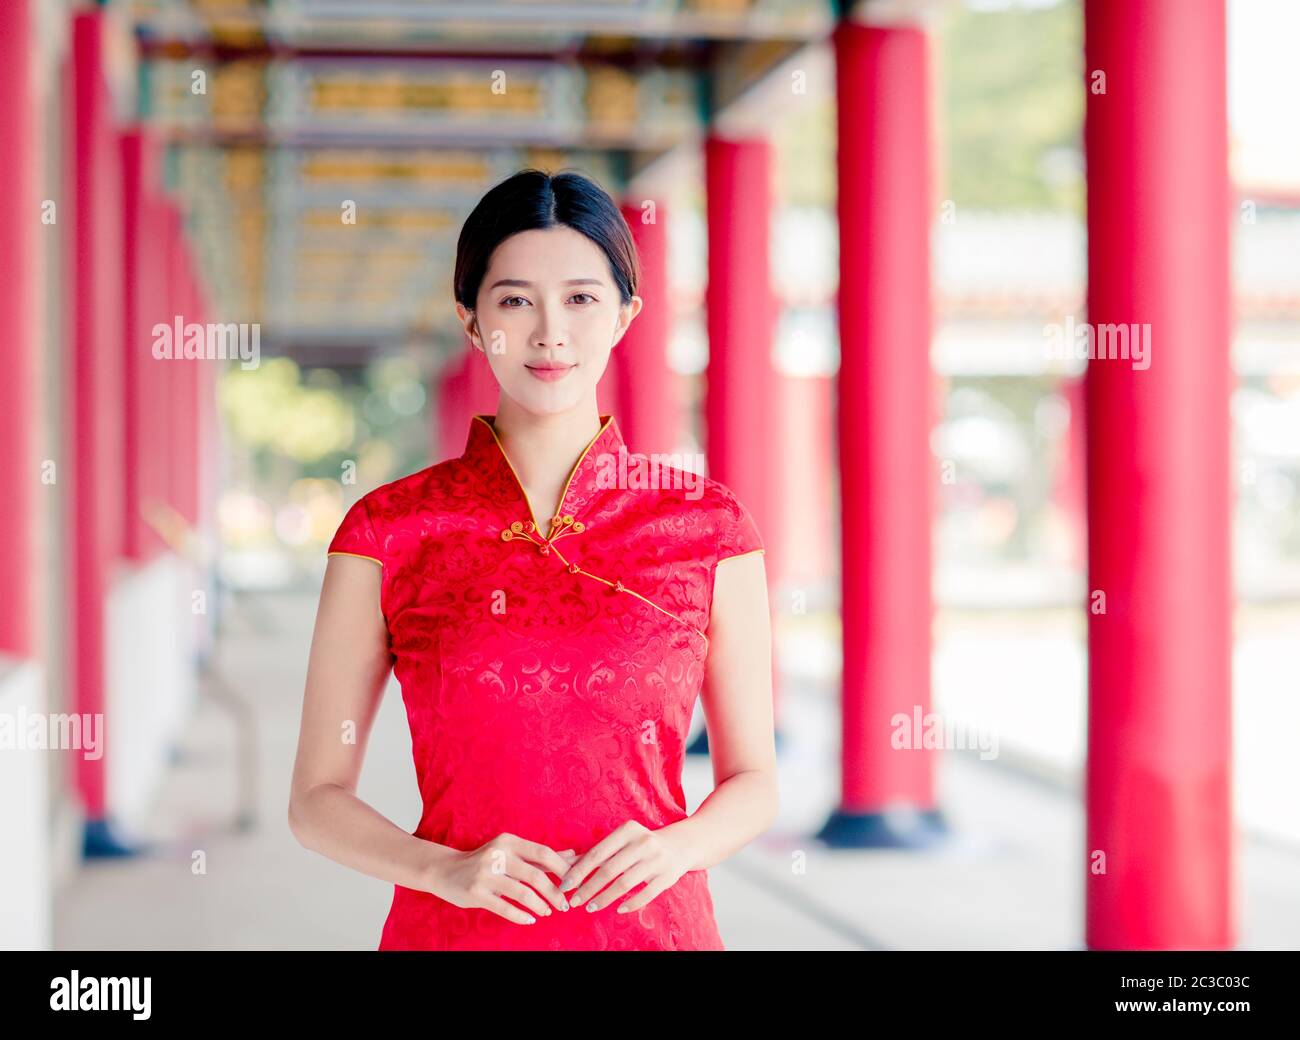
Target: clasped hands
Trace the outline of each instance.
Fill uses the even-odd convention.
[[[484,908],[517,923],[534,924],[536,919],[506,900],[511,900],[547,917],[554,908],[563,912],[584,904],[590,913],[609,906],[640,884],[645,886],[617,907],[619,914],[640,910],[690,870],[690,853],[674,824],[654,830],[629,819],[581,855],[571,849],[558,852],[545,845],[504,832],[475,850],[456,854],[429,890],[458,906]]]

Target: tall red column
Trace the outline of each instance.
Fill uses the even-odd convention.
[[[772,147],[765,138],[730,140],[712,134],[705,143],[708,270],[706,301],[709,353],[704,404],[709,474],[730,488],[751,512],[766,547],[764,562],[770,585],[780,576],[780,505],[783,444],[778,437],[781,394],[773,353],[778,304],[770,284],[770,216],[773,210]],[[780,702],[775,634],[772,643],[774,698]],[[770,601],[775,629],[777,594],[773,587]],[[689,750],[702,751],[703,741]]]
[[[1085,475],[1085,398],[1083,377],[1064,377],[1057,389],[1068,410],[1059,463],[1052,489],[1052,500],[1057,509],[1069,519],[1069,560],[1071,569],[1083,568],[1086,554],[1086,500]]]
[[[597,403],[599,414],[607,414],[622,415],[622,410],[620,396],[621,382],[618,372],[618,367],[613,355],[597,385]]]
[[[931,706],[931,522],[937,469],[930,450],[932,415],[930,240],[933,212],[929,79],[930,45],[924,29],[911,25],[872,26],[845,19],[834,32],[837,72],[841,355],[837,417],[842,528],[843,693],[842,803],[818,836],[835,846],[928,845],[944,827],[935,805],[936,750],[924,749],[919,725]]]
[[[71,565],[69,574],[69,671],[76,713],[95,715],[105,712],[104,612],[108,590],[108,565],[121,548],[124,440],[121,416],[121,283],[122,241],[119,143],[113,124],[106,70],[103,12],[96,10],[75,15],[72,21],[70,142],[66,161],[71,228],[68,256],[68,300],[70,305],[66,461],[59,479],[66,483]],[[75,755],[76,785],[93,828],[106,812],[105,769],[111,747],[99,758]]]
[[[181,418],[177,392],[177,366],[185,363],[173,360],[153,358],[151,362],[155,381],[161,395],[158,400],[158,420],[164,432],[160,462],[164,473],[161,501],[167,511],[179,511],[180,500],[178,470],[183,463],[183,447],[178,441],[177,428]],[[179,317],[182,327],[186,320],[183,281],[183,218],[176,201],[164,195],[159,208],[160,249],[163,265],[163,272],[160,287],[160,321],[173,330]],[[183,343],[173,344],[173,351],[183,348]]]
[[[445,363],[437,378],[438,423],[436,435],[439,441],[436,453],[440,460],[458,456],[465,449],[469,423],[474,414],[495,414],[498,406],[500,390],[486,357],[466,340],[461,356]]]
[[[0,589],[5,590],[0,607],[0,652],[22,658],[31,656],[34,648],[31,621],[34,612],[31,572],[34,493],[40,479],[31,454],[31,433],[37,418],[32,384],[34,335],[33,282],[37,212],[33,193],[34,126],[31,57],[33,51],[29,0],[17,0],[0,5],[0,155],[5,155],[5,190],[0,192],[0,313],[5,316],[6,333],[0,340],[0,458],[11,477],[6,486],[4,508],[0,510]]]
[[[1087,784],[1086,942],[1093,949],[1223,949],[1235,944],[1235,839],[1231,802],[1230,317],[1230,193],[1227,154],[1225,9],[1222,0],[1110,2],[1085,3],[1089,325],[1096,330],[1112,322],[1145,339],[1147,350],[1091,359],[1086,377],[1089,588],[1089,702]]]
[[[437,441],[434,454],[436,462],[458,456],[464,450],[468,426],[472,413],[467,398],[469,356],[468,349],[457,358],[445,361],[443,366],[435,376],[437,389],[437,422],[435,434]]]
[[[466,393],[472,414],[495,414],[499,403],[500,387],[484,354],[475,350],[471,347],[467,347]],[[463,442],[460,447],[465,448]]]
[[[798,532],[798,552],[789,554],[782,577],[790,583],[792,595],[807,594],[809,588],[829,581],[838,571],[833,557],[834,533],[832,522],[833,495],[832,491],[834,396],[833,379],[823,375],[800,376],[784,375],[780,379],[784,404],[782,408],[782,442],[787,445],[786,470],[783,479],[786,490],[782,503],[784,530]],[[799,611],[799,600],[791,607]]]
[[[164,544],[145,519],[145,503],[161,498],[166,477],[162,454],[167,431],[158,418],[161,400],[167,388],[159,385],[159,363],[152,358],[153,324],[166,320],[159,305],[160,284],[164,276],[158,225],[158,141],[143,129],[138,127],[122,134],[123,210],[123,262],[121,266],[123,301],[123,413],[126,465],[123,471],[124,525],[123,554],[130,559],[144,561],[155,555]]]
[[[631,452],[670,453],[677,447],[680,430],[680,402],[677,396],[677,378],[668,365],[668,348],[672,322],[671,303],[669,296],[667,227],[665,207],[656,199],[650,208],[637,199],[623,205],[623,214],[632,231],[641,266],[641,283],[637,292],[643,299],[643,308],[615,349],[611,360],[618,382],[619,423]]]
[[[176,403],[174,441],[178,454],[175,471],[176,507],[190,527],[196,526],[199,519],[200,476],[199,471],[199,391],[206,359],[188,359],[170,362]],[[180,301],[186,329],[192,324],[202,327],[204,321],[197,279],[193,244],[182,220],[179,247],[180,264],[178,270]]]

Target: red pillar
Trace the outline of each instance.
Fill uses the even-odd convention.
[[[198,524],[200,484],[199,465],[199,391],[203,369],[208,363],[203,358],[187,359],[171,363],[177,406],[174,434],[178,457],[176,461],[176,507],[191,529]],[[197,279],[194,245],[182,220],[179,248],[179,290],[186,329],[193,323],[201,328],[204,321]]]
[[[834,33],[837,66],[841,356],[837,418],[842,528],[843,697],[842,804],[818,836],[833,844],[868,846],[927,844],[943,827],[935,803],[936,750],[925,749],[913,721],[931,712],[931,535],[933,491],[939,475],[928,443],[932,426],[930,243],[933,209],[929,80],[930,44],[924,29],[910,25],[877,26],[844,20]],[[894,735],[911,739],[896,749]]]
[[[643,298],[643,308],[613,352],[611,363],[616,375],[620,427],[631,451],[669,454],[677,447],[680,433],[680,403],[677,397],[678,383],[668,364],[668,348],[672,322],[671,303],[669,295],[667,226],[664,205],[655,199],[653,208],[644,207],[641,200],[631,200],[623,206],[623,214],[632,231],[641,265],[641,282],[637,294]]]
[[[770,284],[770,217],[773,207],[771,144],[765,139],[728,140],[712,134],[705,143],[708,268],[706,303],[709,353],[704,404],[709,475],[729,487],[749,510],[764,541],[766,574],[773,586],[780,574],[780,504],[783,443],[779,440],[780,383],[772,360],[778,305]],[[772,643],[774,697],[779,703],[779,670],[776,651],[775,618],[779,602],[775,586],[771,596],[774,636]]]
[[[242,361],[213,359],[200,365],[197,372],[195,425],[197,453],[196,526],[207,547],[215,547],[217,531],[217,507],[221,478],[220,425],[217,405],[221,377],[232,367],[242,367]],[[223,316],[215,315],[205,281],[200,277],[197,283],[199,320],[204,323],[221,321]],[[239,323],[252,320],[248,314],[228,315],[229,320]]]
[[[467,380],[466,393],[472,414],[495,414],[499,403],[500,387],[485,355],[471,347],[467,347],[468,354],[466,380]],[[465,446],[462,438],[461,449]]]
[[[1234,844],[1231,793],[1230,335],[1230,233],[1232,214],[1227,157],[1225,9],[1222,0],[1190,4],[1164,0],[1124,3],[1087,1],[1085,11],[1089,322],[1095,328],[1112,322],[1150,333],[1145,359],[1099,356],[1089,362],[1086,385],[1089,546],[1089,703],[1087,781],[1086,943],[1093,949],[1222,949],[1235,945]]]
[[[68,258],[68,299],[71,306],[66,461],[59,483],[66,481],[70,540],[68,647],[72,653],[69,670],[75,712],[94,715],[105,712],[105,657],[103,617],[108,589],[108,564],[121,548],[123,444],[121,413],[121,265],[122,260],[120,156],[106,74],[103,12],[96,10],[75,15],[72,21],[70,146],[66,163],[71,224]],[[106,810],[105,772],[108,751],[98,759],[75,755],[76,783],[90,821],[100,821]]]
[[[144,527],[146,552],[151,555],[164,549],[165,541],[148,521],[170,497],[171,433],[170,424],[171,397],[166,362],[155,359],[152,352],[155,325],[164,324],[171,328],[172,317],[169,296],[171,254],[169,240],[172,230],[172,208],[161,191],[161,148],[159,144],[156,155],[158,176],[147,191],[144,211],[146,222],[140,237],[142,269],[142,316],[134,349],[140,360],[141,395],[146,404],[141,413],[142,435],[138,511]]]
[[[465,448],[469,425],[473,414],[495,414],[499,400],[499,385],[492,373],[487,358],[466,340],[461,356],[445,363],[437,378],[438,421],[436,435],[439,441],[436,454],[440,460],[459,456]]]
[[[622,409],[620,392],[621,388],[621,382],[618,372],[618,364],[612,354],[610,361],[597,385],[597,400],[598,412],[602,415],[608,414],[621,415]]]
[[[465,350],[458,358],[446,360],[435,377],[437,384],[437,442],[434,454],[435,459],[439,461],[459,456],[464,450],[468,427],[472,413],[467,400],[469,351]]]
[[[6,333],[0,339],[0,453],[5,471],[12,475],[6,486],[4,508],[0,510],[0,589],[5,590],[0,607],[0,652],[22,658],[34,652],[31,619],[34,613],[31,572],[34,493],[40,479],[31,452],[31,432],[37,421],[33,375],[34,313],[33,309],[36,209],[33,187],[34,135],[31,22],[29,0],[13,0],[0,6],[0,155],[6,156],[5,190],[0,193],[0,313],[5,316]]]
[[[783,397],[781,441],[786,447],[782,523],[785,530],[798,532],[798,551],[787,558],[783,578],[789,582],[792,594],[807,593],[815,586],[830,579],[836,572],[832,551],[835,533],[832,526],[833,495],[832,490],[834,394],[833,379],[822,375],[802,376],[782,375],[781,383]]]
[[[180,411],[177,395],[177,366],[183,362],[154,358],[152,363],[159,392],[158,415],[164,434],[160,461],[164,472],[161,501],[168,511],[178,511],[180,502],[178,469],[182,465],[183,453],[176,434]],[[176,202],[165,196],[160,205],[160,254],[163,259],[163,275],[160,287],[161,321],[173,330],[179,317],[182,327],[186,320],[183,284],[182,216]],[[174,345],[173,350],[183,348],[183,343]]]
[[[1069,527],[1069,560],[1072,569],[1082,568],[1086,550],[1085,434],[1085,408],[1084,379],[1080,377],[1063,377],[1058,389],[1068,411],[1059,464],[1052,490],[1052,499],[1055,506],[1067,520]]]
[[[153,324],[163,320],[158,298],[163,271],[157,223],[158,142],[140,127],[122,134],[123,242],[122,285],[123,297],[123,415],[126,461],[123,473],[123,555],[139,562],[153,557],[163,545],[157,534],[145,521],[144,503],[159,498],[164,478],[160,453],[168,432],[158,420],[161,389],[157,384],[157,363],[151,354]]]

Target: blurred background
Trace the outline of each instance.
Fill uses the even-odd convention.
[[[0,528],[0,948],[374,948],[392,890],[300,848],[284,819],[310,635],[328,541],[347,507],[365,490],[462,452],[470,415],[496,411],[496,385],[468,356],[450,290],[457,232],[481,193],[520,168],[577,169],[597,179],[624,206],[647,268],[646,309],[601,385],[601,411],[615,413],[633,450],[695,452],[752,507],[769,548],[783,806],[777,826],[709,874],[723,938],[730,949],[1074,948],[1108,946],[1300,947],[1300,687],[1300,139],[1294,132],[1300,9],[1285,0],[1089,3],[1078,0],[646,0],[426,2],[422,0],[7,0],[0,9],[0,133],[7,178],[0,242],[5,374],[0,393],[0,456],[12,478]],[[1095,395],[1100,424],[1088,439],[1086,361],[1046,350],[1046,327],[1086,319],[1091,274],[1122,269],[1137,294],[1157,283],[1196,323],[1215,302],[1214,262],[1232,315],[1223,380],[1188,360],[1230,404],[1225,478],[1219,497],[1165,498],[1163,517],[1225,509],[1232,580],[1221,630],[1184,630],[1176,613],[1151,618],[1132,654],[1163,660],[1222,643],[1232,680],[1193,692],[1134,683],[1175,726],[1146,736],[1176,752],[1188,726],[1203,734],[1164,777],[1155,807],[1089,789],[1089,505],[1129,522],[1087,452],[1139,455],[1147,399]],[[1112,103],[1217,126],[1196,90],[1142,72],[1188,45],[1219,53],[1227,115],[1222,164],[1227,251],[1142,226],[1144,191],[1195,192],[1215,175],[1179,163],[1133,181],[1134,234],[1162,236],[1142,257],[1089,253],[1089,187],[1084,145],[1090,51],[1129,40],[1132,77],[1111,68]],[[879,769],[848,708],[923,707],[960,731],[995,735],[996,755],[952,744],[914,754],[904,769]],[[358,793],[403,828],[420,813],[401,696],[388,689]],[[846,591],[919,587],[922,624],[899,624],[896,656],[878,670],[882,625],[843,613]],[[1115,895],[1088,891],[1097,834],[1116,842],[1160,812],[1169,855],[1113,854]],[[246,358],[159,359],[161,341],[184,342],[176,323],[242,327]],[[1222,740],[1232,769],[1205,786],[1196,756]],[[1093,732],[1124,765],[1128,729],[1097,714]],[[692,806],[711,789],[707,757],[687,763]],[[889,538],[928,515],[930,536],[895,553]],[[1157,331],[1151,373],[1181,350]],[[1115,147],[1123,134],[1099,118],[1097,146]],[[79,750],[51,739],[84,723]],[[870,448],[844,453],[845,437],[870,434]],[[1215,81],[1188,52],[1186,77]],[[100,754],[84,753],[99,718]]]

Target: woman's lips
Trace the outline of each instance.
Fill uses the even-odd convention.
[[[544,381],[556,381],[564,378],[576,365],[566,365],[558,367],[540,367],[526,366],[531,373],[537,378]]]

